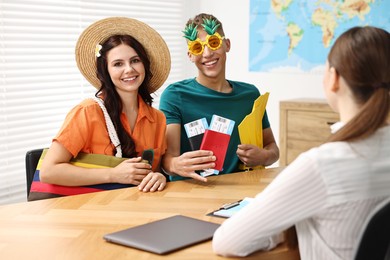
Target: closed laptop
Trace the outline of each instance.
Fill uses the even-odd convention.
[[[166,254],[176,250],[180,249],[205,241],[212,239],[214,232],[221,225],[181,215],[176,215],[171,217],[148,223],[105,235],[104,239],[110,242],[159,254]]]

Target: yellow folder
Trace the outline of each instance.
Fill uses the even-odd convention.
[[[255,101],[253,105],[252,112],[246,116],[238,126],[240,140],[242,144],[250,144],[255,145],[260,148],[263,148],[262,122],[264,114],[269,95],[269,92],[266,93],[258,97]],[[244,170],[255,169],[259,169],[264,168],[263,166],[253,167],[247,167],[243,165],[239,168]]]

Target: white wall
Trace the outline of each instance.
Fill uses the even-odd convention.
[[[232,48],[228,55],[227,74],[228,79],[249,82],[259,87],[262,93],[269,91],[271,94],[268,102],[267,109],[276,140],[279,141],[279,101],[299,97],[323,97],[321,83],[322,79],[322,75],[304,74],[258,73],[248,72],[249,34],[249,0],[181,0],[185,5],[185,10],[179,17],[185,17],[181,23],[184,30],[184,25],[188,18],[192,17],[200,12],[212,13],[222,21],[226,35],[231,40]],[[17,185],[20,197],[24,199],[25,194],[24,185],[20,184],[24,179],[24,154],[20,153],[18,158],[14,160],[19,162],[18,169],[12,169],[18,172],[19,183]],[[196,70],[192,63],[188,61],[185,51],[185,41],[183,38],[183,47],[171,46],[173,48],[182,48],[182,59],[186,61],[185,66],[185,73],[176,76],[182,78],[196,75]],[[52,139],[52,134],[45,134],[49,137],[43,139],[48,141]],[[177,37],[174,35],[168,35],[165,37]],[[158,106],[158,100],[154,105]],[[10,167],[7,163],[6,167]]]
[[[279,143],[279,102],[282,100],[297,98],[325,98],[322,89],[322,73],[311,74],[309,73],[271,73],[249,72],[248,68],[249,52],[249,0],[244,1],[232,0],[199,0],[187,0],[189,3],[194,1],[199,3],[199,10],[194,10],[190,17],[200,12],[210,13],[216,16],[223,24],[225,34],[227,38],[230,38],[232,47],[228,55],[227,68],[227,79],[245,81],[254,84],[260,89],[261,93],[270,92],[270,95],[267,106],[267,110],[271,124],[276,139]]]

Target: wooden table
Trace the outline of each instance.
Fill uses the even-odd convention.
[[[162,256],[106,242],[102,238],[104,234],[179,214],[217,223],[222,223],[224,219],[205,215],[216,209],[222,204],[240,199],[246,196],[252,197],[267,186],[279,172],[281,168],[270,169],[208,177],[208,183],[203,183],[193,180],[180,181],[168,183],[164,191],[153,193],[142,193],[135,188],[131,188],[93,193],[46,200],[5,205],[0,207],[0,259],[138,259],[220,259],[224,258],[214,254],[211,247],[211,241],[206,242]],[[268,252],[258,252],[246,259],[263,259],[268,260],[299,259],[299,254],[297,249],[288,248],[285,243]]]

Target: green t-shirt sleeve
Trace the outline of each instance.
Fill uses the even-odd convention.
[[[263,129],[269,128],[270,127],[270,123],[268,119],[267,112],[268,111],[265,111],[262,121],[262,125]]]
[[[170,85],[163,92],[160,99],[159,109],[163,112],[166,118],[166,123],[169,124],[181,124],[182,120],[180,110],[181,104],[181,100],[180,96],[177,91],[176,91],[174,86]]]

